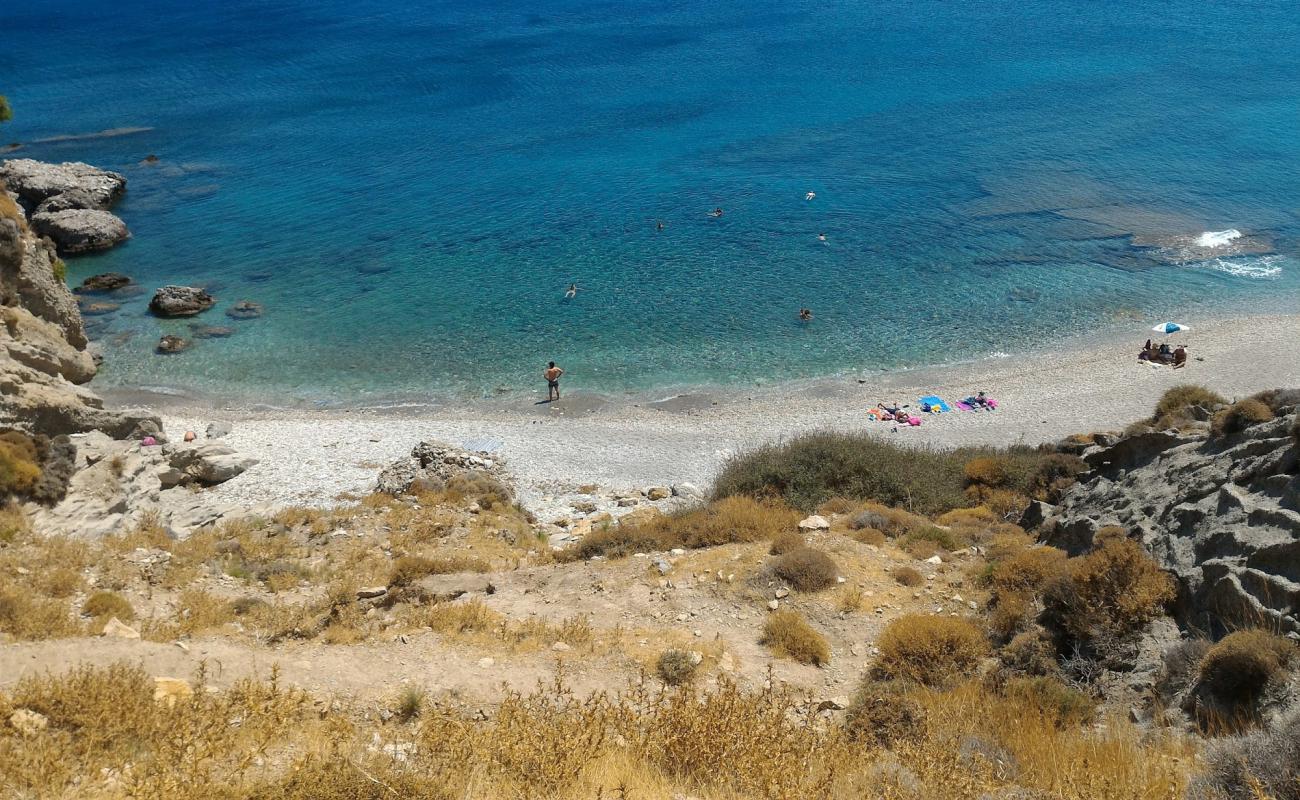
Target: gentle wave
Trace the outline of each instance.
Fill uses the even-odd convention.
[[[1203,233],[1195,240],[1195,244],[1199,247],[1208,248],[1213,248],[1225,246],[1234,240],[1242,236],[1241,232],[1235,228],[1222,231],[1207,231]]]
[[[1258,257],[1239,259],[1219,258],[1205,263],[1213,268],[1237,277],[1252,278],[1272,278],[1280,275],[1283,271],[1281,264],[1283,257],[1276,255],[1267,255]]]

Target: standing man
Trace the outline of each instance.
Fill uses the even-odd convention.
[[[548,401],[555,401],[560,399],[559,384],[559,378],[565,373],[561,368],[557,367],[555,361],[550,361],[543,374],[548,384]]]

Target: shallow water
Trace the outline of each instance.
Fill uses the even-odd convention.
[[[534,386],[546,359],[561,361],[571,387],[606,392],[666,385],[763,381],[944,362],[1047,346],[1063,335],[1130,324],[1139,343],[1152,322],[1258,309],[1295,309],[1300,298],[1300,81],[1300,19],[1289,2],[1162,3],[1138,6],[1059,0],[1031,4],[907,2],[497,3],[260,2],[118,4],[58,2],[0,9],[0,85],[17,113],[0,137],[30,142],[18,155],[95,163],[125,172],[131,184],[120,209],[135,238],[105,255],[69,261],[70,280],[116,269],[150,287],[173,282],[211,285],[222,303],[201,322],[238,328],[232,338],[203,340],[179,357],[152,353],[161,333],[188,333],[187,322],[152,320],[143,295],[121,299],[122,312],[90,323],[109,358],[99,382],[305,402],[358,402],[432,394],[469,398]],[[1234,230],[1244,235],[1192,260],[1134,244]],[[267,307],[263,319],[231,323],[220,310],[245,297]],[[1233,256],[1234,243],[1264,240],[1274,252]],[[816,312],[811,325],[796,320],[801,306]]]

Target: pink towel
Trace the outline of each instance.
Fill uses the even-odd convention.
[[[969,405],[961,401],[959,401],[954,404],[959,409],[965,411],[970,411],[974,409]]]
[[[913,416],[909,418],[909,425],[914,427],[922,425],[922,420],[918,417]]]

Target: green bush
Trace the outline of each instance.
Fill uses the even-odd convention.
[[[909,680],[929,687],[943,688],[970,674],[988,650],[987,640],[978,627],[964,618],[910,614],[896,619],[887,626],[877,641],[879,655],[873,667],[873,677],[886,680]]]
[[[838,569],[834,561],[824,552],[806,547],[799,547],[776,558],[772,567],[774,574],[796,589],[802,592],[813,592],[828,588],[837,583]]]
[[[1217,412],[1212,419],[1211,432],[1214,437],[1221,437],[1238,433],[1253,425],[1273,420],[1274,415],[1270,407],[1260,400],[1252,399],[1243,399]]]
[[[800,435],[787,442],[764,446],[729,459],[715,482],[716,497],[743,495],[761,498],[780,498],[801,511],[812,511],[829,499],[837,497],[874,501],[932,516],[974,503],[965,493],[967,480],[964,468],[969,461],[982,457],[995,457],[1004,460],[1009,488],[1024,494],[1039,463],[1049,453],[1032,448],[966,448],[948,451],[905,446],[865,433],[818,432]],[[854,523],[861,527],[871,527],[890,532],[879,525]]]
[[[689,683],[693,680],[697,669],[697,664],[689,653],[678,649],[669,649],[662,652],[656,663],[656,673],[665,684],[672,686],[677,686]]]

